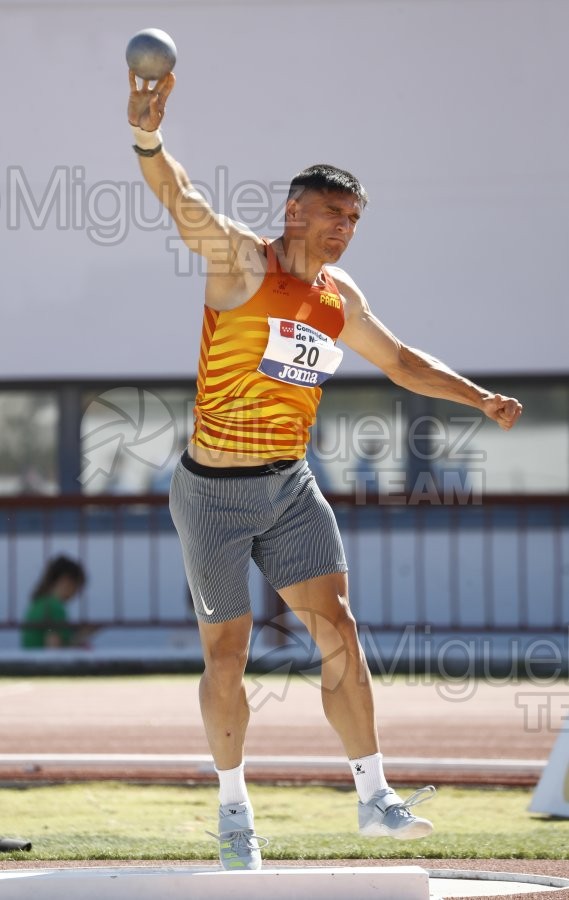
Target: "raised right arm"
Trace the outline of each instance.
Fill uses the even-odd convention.
[[[193,251],[205,257],[220,270],[237,276],[241,274],[239,259],[242,254],[249,256],[254,247],[262,247],[262,241],[244,225],[214,211],[203,196],[192,184],[183,166],[163,148],[151,156],[139,155],[140,167],[145,180],[152,191],[170,212],[185,243]],[[128,108],[128,119],[135,132],[135,142],[139,141],[142,148],[153,149],[161,143],[162,137],[159,130],[164,114],[166,101],[175,83],[174,75],[170,73],[150,88],[147,81],[138,87],[134,72],[129,71],[130,93]]]

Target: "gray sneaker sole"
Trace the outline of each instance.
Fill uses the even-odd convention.
[[[418,820],[406,826],[396,829],[392,829],[382,824],[371,822],[368,826],[359,827],[360,834],[365,837],[390,837],[399,840],[410,840],[423,838],[429,836],[433,830],[432,824],[427,820]]]

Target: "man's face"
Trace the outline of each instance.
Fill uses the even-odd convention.
[[[320,259],[322,263],[336,263],[347,247],[355,232],[357,224],[363,210],[362,204],[354,195],[339,191],[316,191],[307,189],[296,199],[290,200],[287,205],[287,226],[294,241],[302,239],[306,242],[306,256]]]

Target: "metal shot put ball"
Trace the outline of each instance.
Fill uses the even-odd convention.
[[[175,44],[171,37],[164,31],[156,28],[149,28],[137,32],[129,41],[126,50],[126,60],[129,67],[136,75],[144,80],[155,81],[161,79],[174,68],[177,53]]]

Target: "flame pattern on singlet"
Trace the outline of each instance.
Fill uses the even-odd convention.
[[[283,271],[271,246],[267,241],[267,272],[259,289],[248,302],[232,310],[217,311],[205,306],[204,313],[198,372],[194,430],[191,441],[196,445],[212,450],[225,451],[272,460],[285,458],[298,459],[304,456],[321,395],[321,388],[277,381],[258,371],[269,337],[269,317],[309,325],[336,341],[344,325],[344,309],[340,293],[330,275],[323,269],[324,285],[311,285]]]

